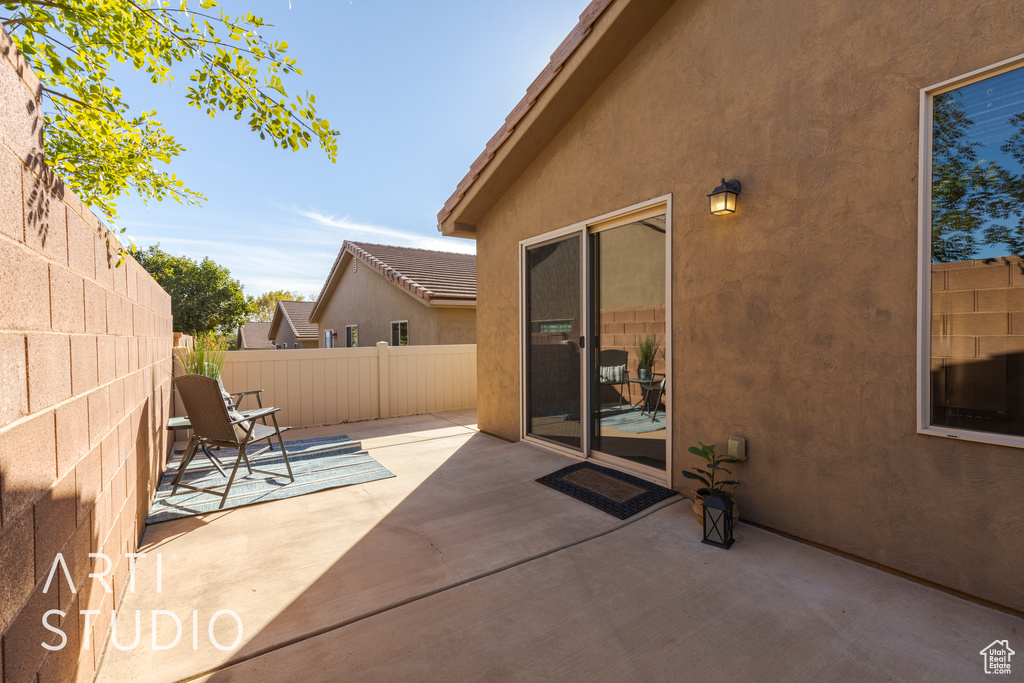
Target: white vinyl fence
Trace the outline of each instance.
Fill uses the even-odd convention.
[[[392,347],[382,341],[376,347],[360,348],[228,351],[222,375],[225,388],[231,393],[262,389],[262,405],[282,408],[277,418],[280,424],[294,427],[332,424],[350,421],[403,416],[474,407],[476,403],[476,345],[462,345]],[[240,407],[244,410],[256,408],[255,397],[247,397]]]

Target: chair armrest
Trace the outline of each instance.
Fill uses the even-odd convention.
[[[280,408],[270,407],[251,411],[242,412],[242,417],[229,423],[232,425],[236,425],[241,422],[259,419],[259,418],[268,416],[281,410]]]
[[[259,394],[264,390],[260,389],[259,390],[255,390],[239,392],[235,392],[230,395],[234,396],[240,396],[238,397],[254,394]]]

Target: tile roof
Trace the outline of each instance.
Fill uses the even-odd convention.
[[[542,92],[555,77],[568,59],[590,33],[594,23],[614,0],[592,0],[580,15],[578,23],[552,54],[549,62],[528,88],[526,94],[506,118],[504,124],[487,143],[483,152],[471,165],[469,170],[438,214],[438,230],[452,212],[506,139],[510,137],[518,124],[533,106]]]
[[[269,338],[269,334],[272,323],[268,322],[252,321],[248,321],[239,329],[239,345],[240,349],[275,349]]]
[[[345,241],[333,265],[330,273],[317,299],[318,303],[328,298],[328,291],[336,283],[339,268],[345,254],[349,253],[374,269],[395,285],[404,289],[428,303],[458,302],[476,304],[476,255],[367,243]]]
[[[316,302],[298,301],[279,301],[278,304],[296,339],[319,339],[319,325],[310,322],[310,315]]]
[[[351,252],[374,267],[385,276],[427,300],[442,299],[476,299],[476,260],[475,255],[367,243],[345,242]]]

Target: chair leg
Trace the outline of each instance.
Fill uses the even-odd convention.
[[[178,471],[173,481],[171,496],[175,495],[184,473],[198,449],[199,443],[197,439],[193,435],[190,440],[183,454],[181,462],[179,466]]]
[[[218,508],[219,509],[223,508],[227,501],[230,489],[237,474],[240,465],[243,459],[248,463],[245,453],[245,446],[244,444],[240,446],[239,454],[236,460],[230,476],[221,495],[222,501]]]
[[[277,435],[277,438],[280,445],[287,471],[291,481],[294,482],[295,480],[280,430],[276,417],[276,413],[271,415]],[[272,444],[272,440],[268,440],[268,444]]]

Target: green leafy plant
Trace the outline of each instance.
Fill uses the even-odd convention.
[[[681,472],[684,477],[701,482],[708,490],[718,490],[723,486],[735,486],[741,483],[734,480],[718,480],[717,476],[720,471],[730,475],[731,471],[721,465],[737,462],[737,457],[726,454],[719,454],[715,453],[716,444],[708,445],[698,442],[700,447],[692,446],[687,450],[691,453],[700,457],[706,461],[708,465],[695,467]]]
[[[250,310],[241,283],[231,277],[228,269],[207,258],[199,262],[184,256],[177,257],[164,252],[157,243],[143,251],[134,251],[134,256],[143,267],[171,297],[174,329],[198,337],[218,330],[223,334],[232,334],[245,322]]]
[[[333,163],[337,155],[336,129],[318,115],[313,94],[289,95],[284,80],[303,74],[289,54],[287,41],[266,39],[263,34],[270,25],[251,13],[230,16],[218,7],[216,0],[178,0],[20,0],[16,2],[0,1],[0,22],[40,80],[46,133],[43,141],[47,161],[86,204],[97,207],[110,219],[116,218],[115,197],[132,192],[144,200],[169,198],[190,205],[206,200],[174,174],[157,169],[156,163],[168,164],[185,149],[165,129],[154,110],[131,111],[117,85],[118,71],[110,69],[114,61],[145,74],[154,85],[169,85],[182,70],[189,75],[185,98],[189,104],[212,118],[219,113],[243,120],[262,139],[293,152],[316,143]]]
[[[275,290],[264,293],[257,297],[249,296],[247,299],[250,309],[249,318],[250,321],[272,322],[278,301],[305,301],[304,296],[287,290]]]
[[[651,370],[661,355],[660,342],[656,335],[648,333],[643,336],[638,340],[637,349],[638,369]]]
[[[173,348],[174,357],[182,374],[193,374],[205,376],[214,379],[220,379],[226,354],[223,350],[210,348],[211,345],[199,342],[193,348],[183,347]]]

